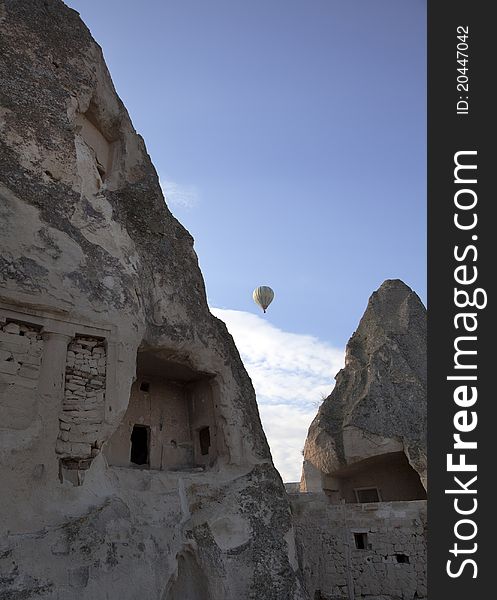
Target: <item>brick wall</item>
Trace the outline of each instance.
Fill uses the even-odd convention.
[[[106,351],[103,341],[95,338],[79,336],[73,339],[68,347],[66,362],[64,395],[61,413],[59,417],[60,429],[56,447],[57,452],[64,460],[67,467],[73,460],[73,468],[88,468],[92,458],[99,452],[100,444],[99,435],[104,418],[106,377]]]
[[[37,417],[37,401],[36,396],[43,346],[43,341],[39,332],[35,327],[19,322],[8,322],[2,321],[0,325],[0,395],[2,399],[0,403],[0,427],[8,429],[21,430],[28,428]]]

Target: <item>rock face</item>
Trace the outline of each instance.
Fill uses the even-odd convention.
[[[346,351],[345,368],[338,373],[333,391],[323,403],[310,427],[304,450],[304,465],[301,491],[319,491],[324,488],[336,501],[356,502],[361,500],[354,490],[381,488],[382,492],[376,500],[416,500],[425,497],[416,473],[426,488],[426,310],[417,295],[400,280],[387,280],[371,297],[357,330],[349,340]]]
[[[304,461],[300,492],[290,491],[298,553],[307,591],[314,598],[330,599],[341,598],[395,600],[402,598],[426,599],[426,493],[422,483],[426,485],[426,311],[417,295],[400,280],[388,280],[372,295],[357,330],[350,339],[346,350],[345,367],[338,373],[334,390],[323,403],[310,427],[304,450]]]
[[[210,314],[191,237],[166,208],[155,170],[114,89],[99,48],[77,14],[58,0],[0,0],[0,195],[1,229],[0,276],[0,594],[1,598],[76,599],[226,600],[235,598],[304,599],[297,563],[289,505],[279,476],[274,469],[258,415],[253,387],[225,325]]]

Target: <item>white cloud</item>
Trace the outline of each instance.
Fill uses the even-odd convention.
[[[303,447],[309,426],[323,397],[329,395],[334,383],[334,376],[343,366],[344,352],[312,336],[286,332],[270,324],[266,319],[247,312],[215,308],[211,308],[212,313],[225,322],[236,343],[242,359],[255,387],[261,417],[276,466],[285,481],[296,481],[300,479]]]
[[[267,405],[258,395],[258,404],[262,422],[271,450],[273,460],[284,481],[300,481],[303,456],[302,452],[309,425],[317,413],[317,405],[304,406],[300,408],[291,404]]]
[[[191,209],[198,203],[199,199],[198,187],[190,184],[180,184],[169,179],[165,179],[161,177],[159,181],[167,203],[170,208],[176,208]]]

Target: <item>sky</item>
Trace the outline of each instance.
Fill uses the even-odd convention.
[[[260,412],[276,466],[286,481],[299,480],[306,431],[343,360],[345,344],[357,326],[371,293],[387,278],[401,278],[426,301],[426,0],[119,0],[67,0],[67,4],[79,12],[103,50],[113,81],[157,169],[169,208],[193,235],[212,312],[224,320],[232,333],[256,389]],[[252,290],[259,285],[271,285],[276,298],[265,316],[252,301]]]

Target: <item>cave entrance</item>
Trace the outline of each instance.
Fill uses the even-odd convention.
[[[150,460],[149,453],[150,427],[142,425],[134,425],[131,434],[131,446],[130,461],[137,465],[149,465]]]
[[[211,467],[218,455],[219,437],[216,415],[215,386],[211,375],[194,370],[186,362],[181,362],[164,353],[148,351],[138,352],[137,363],[137,377],[132,387],[128,407],[121,423],[107,444],[105,452],[109,465],[160,470],[180,470]]]
[[[324,490],[330,497],[333,502],[362,503],[421,500],[426,498],[426,492],[417,473],[409,463],[403,451],[379,455],[354,463],[323,478]]]

